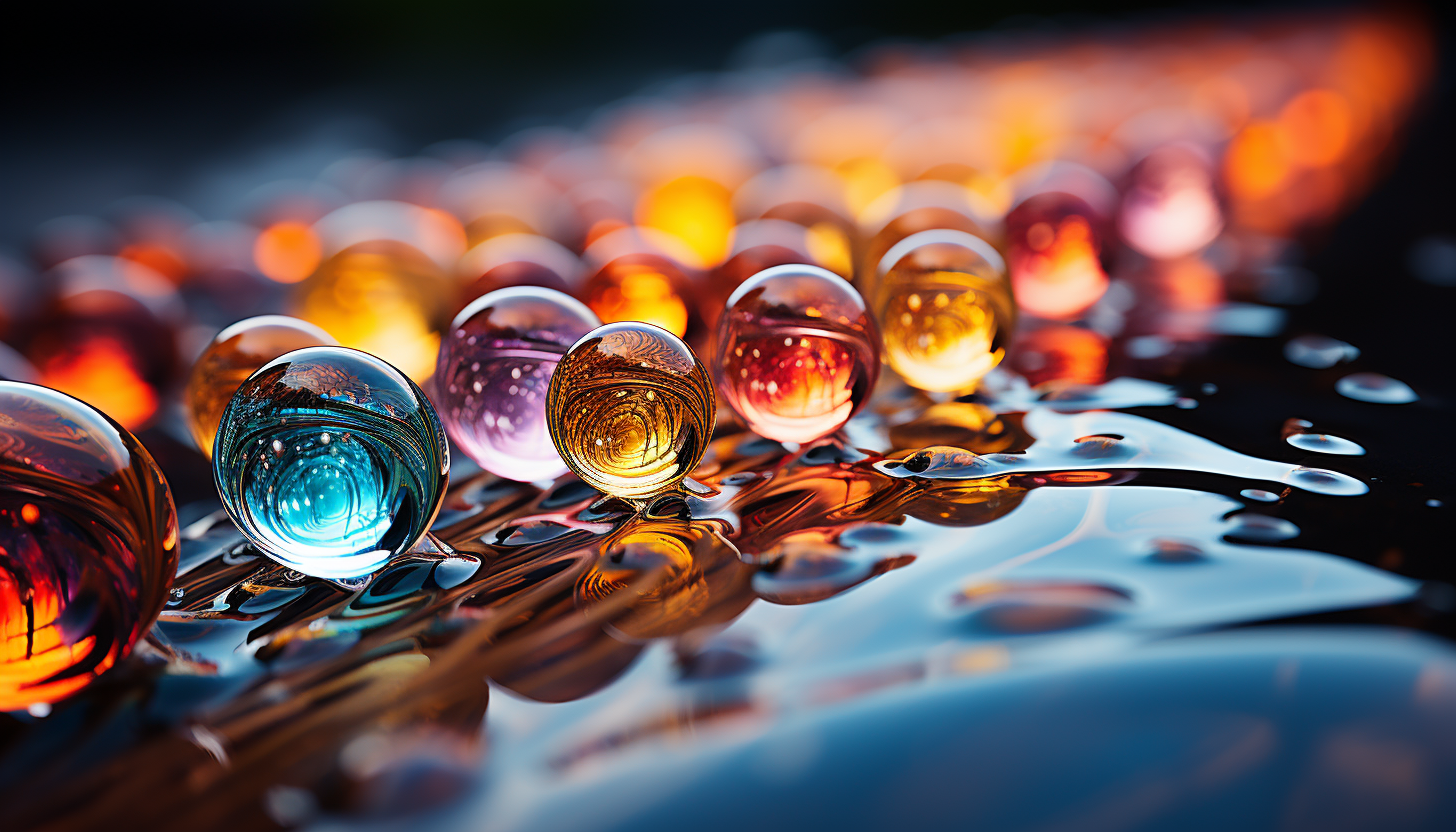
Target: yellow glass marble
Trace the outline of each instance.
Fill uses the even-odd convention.
[[[965,232],[940,228],[911,235],[890,249],[881,261],[873,301],[884,337],[883,359],[913,387],[932,392],[966,392],[1003,360],[1015,320],[1015,308],[1003,258],[984,240]]]
[[[700,462],[714,428],[716,409],[714,388],[707,369],[683,341],[667,331],[643,322],[627,321],[605,325],[583,336],[560,361],[549,385],[546,409],[551,438],[562,459],[581,480],[605,494],[635,500],[646,499],[676,487]]]
[[[326,331],[306,321],[282,315],[265,315],[239,321],[225,328],[214,337],[193,366],[186,389],[189,429],[199,449],[210,459],[216,434],[226,405],[238,388],[254,371],[283,354],[307,347],[338,344]]]

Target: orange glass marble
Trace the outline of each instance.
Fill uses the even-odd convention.
[[[265,315],[246,319],[230,325],[216,335],[193,366],[186,389],[189,428],[198,448],[210,459],[216,434],[226,405],[241,384],[255,371],[273,359],[294,350],[315,346],[337,345],[337,341],[325,331],[309,322],[281,315]]]
[[[162,609],[177,568],[179,531],[173,500],[163,475],[145,448],[121,426],[91,407],[58,391],[22,383],[0,381],[0,711],[57,701],[85,686],[125,657]]]
[[[798,264],[769,268],[740,285],[729,300],[717,332],[717,375],[724,400],[757,434],[782,442],[809,443],[839,430],[867,402],[880,372],[879,331],[859,293],[837,274],[816,267]]]
[[[683,265],[693,259],[691,251],[673,251],[680,246],[653,229],[627,228],[610,234],[595,243],[584,253],[591,272],[578,295],[603,322],[638,321],[660,327],[678,337],[699,338],[705,330],[696,293],[701,289],[696,272]]]
[[[927,180],[909,183],[884,194],[866,209],[861,216],[861,232],[866,240],[863,265],[864,276],[872,280],[893,264],[882,262],[890,249],[909,236],[927,230],[950,229],[964,232],[983,239],[990,239],[992,222],[975,203],[969,190],[959,185],[943,181]]]
[[[874,307],[884,332],[884,360],[912,386],[931,392],[959,392],[971,390],[980,379],[1003,360],[1015,320],[1015,309],[1003,259],[987,242],[968,233],[945,229],[921,232],[905,238],[885,255],[874,296]]]

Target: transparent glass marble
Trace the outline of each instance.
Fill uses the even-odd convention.
[[[741,285],[730,298],[718,327],[716,365],[724,401],[758,434],[775,440],[802,443],[813,441],[840,429],[868,400],[880,372],[879,331],[860,294],[841,277],[824,269],[805,265],[785,265],[764,270]]]
[[[986,241],[965,232],[945,229],[921,232],[907,237],[886,253],[873,302],[883,331],[885,361],[912,386],[929,392],[966,392],[1003,360],[1015,320],[1015,309],[1002,258]]]
[[[336,341],[326,332],[309,322],[281,315],[267,315],[245,319],[228,326],[216,335],[193,366],[186,389],[189,428],[199,449],[210,459],[212,455],[214,439],[226,405],[243,381],[265,363],[285,353],[311,346],[336,345]]]
[[[367,575],[420,540],[439,511],[448,477],[449,455],[442,425],[420,388],[395,368],[375,356],[342,347],[314,347],[288,353],[264,365],[240,387],[225,410],[217,437],[213,462],[215,480],[226,510],[248,540],[269,556],[305,574],[334,579]]]
[[[559,360],[576,341],[601,324],[595,315],[579,301],[549,288],[517,287],[497,290],[478,298],[462,310],[448,329],[440,350],[435,379],[436,400],[446,430],[459,447],[482,467],[504,478],[521,481],[553,479],[568,471],[552,443],[545,412],[547,388]]]
[[[179,531],[169,486],[149,453],[130,433],[92,407],[52,389],[15,382],[0,382],[0,711],[55,701],[81,688],[126,656],[163,607],[177,567]]]
[[[609,324],[587,334],[562,358],[551,380],[547,400],[547,417],[552,439],[562,459],[585,483],[608,495],[631,499],[646,499],[677,486],[700,462],[713,430],[716,414],[715,394],[709,374],[692,350],[672,333],[651,325],[633,321]]]

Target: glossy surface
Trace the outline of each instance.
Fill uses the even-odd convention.
[[[737,288],[719,322],[715,367],[722,398],[753,431],[772,440],[802,443],[813,441],[839,430],[867,402],[879,375],[879,331],[859,294],[838,275],[812,266],[786,265],[764,270]]]
[[[911,235],[892,248],[882,260],[873,304],[884,334],[884,360],[912,386],[929,391],[946,392],[967,391],[1003,360],[1015,320],[1015,309],[1001,256],[984,241],[962,231],[938,230]]]
[[[211,459],[215,436],[226,405],[243,381],[264,364],[285,353],[311,346],[336,345],[336,341],[326,332],[311,323],[286,316],[269,315],[245,319],[225,328],[212,339],[192,368],[185,393],[188,407],[188,426],[195,442],[204,455]]]
[[[178,563],[178,524],[170,490],[151,456],[130,433],[85,404],[53,390],[20,383],[0,382],[0,712],[53,702],[80,689],[123,659],[151,624],[165,600]]]
[[[547,417],[552,439],[563,461],[588,485],[608,495],[632,499],[646,499],[674,488],[694,469],[703,456],[716,419],[714,388],[706,368],[687,345],[670,333],[645,323],[611,323],[591,332],[576,343],[558,365],[550,385],[547,400]]]
[[[545,412],[547,389],[560,357],[584,335],[601,324],[591,311],[568,295],[542,288],[522,287],[497,290],[476,299],[458,314],[443,340],[434,382],[439,413],[449,435],[470,458],[496,475],[521,482],[555,479],[568,471],[552,443]]]
[[[251,543],[273,558],[305,574],[329,578],[351,578],[371,573],[418,542],[439,510],[449,471],[448,447],[437,414],[418,387],[396,369],[369,354],[338,347],[314,347],[287,354],[266,364],[240,387],[224,412],[213,461],[214,475],[225,509]]]

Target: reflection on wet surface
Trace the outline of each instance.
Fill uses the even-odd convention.
[[[848,431],[879,446],[928,445],[883,456],[832,442],[796,452],[747,433],[723,433],[711,444],[692,490],[637,510],[565,478],[548,490],[479,474],[456,482],[428,543],[357,587],[309,578],[254,554],[221,515],[200,518],[185,529],[182,573],[146,652],[115,690],[72,702],[64,717],[13,725],[2,774],[29,817],[58,812],[74,825],[100,823],[125,807],[141,826],[201,828],[236,817],[243,826],[331,817],[379,818],[449,806],[465,829],[484,816],[507,828],[537,828],[545,822],[603,829],[724,799],[712,783],[746,776],[770,793],[802,777],[809,794],[777,805],[862,821],[902,803],[926,822],[1071,823],[1074,815],[1047,817],[1009,785],[1016,771],[1078,792],[1057,809],[1177,817],[1203,795],[1255,788],[1256,772],[1291,753],[1318,756],[1302,768],[1291,811],[1324,818],[1320,796],[1373,763],[1354,751],[1321,751],[1310,743],[1375,749],[1406,768],[1351,800],[1440,802],[1431,785],[1456,764],[1412,742],[1406,733],[1443,729],[1456,695],[1456,656],[1437,644],[1375,628],[1345,635],[1211,629],[1410,601],[1418,584],[1370,566],[1299,547],[1301,529],[1261,507],[1294,489],[1341,501],[1368,490],[1355,476],[1247,456],[1148,417],[1091,408],[1157,386],[1116,381],[1018,409],[993,395],[926,408],[891,388]],[[1325,684],[1379,687],[1376,697],[1429,697],[1433,707],[1404,708],[1398,724],[1367,726],[1358,712],[1279,716]],[[1100,754],[1117,745],[1102,782],[1072,782],[1077,755]],[[950,802],[941,767],[966,767],[977,802]],[[733,803],[707,824],[728,827],[748,809]],[[1046,400],[1048,390],[1009,388],[1008,400]],[[608,792],[623,799],[619,814],[598,811]],[[1119,730],[1146,732],[1146,744],[1117,739]],[[984,751],[991,743],[1012,755],[997,765]]]

